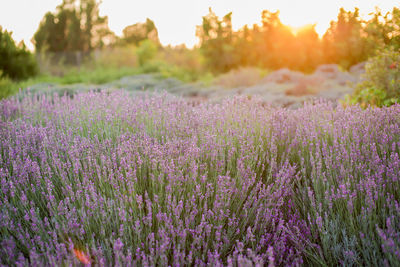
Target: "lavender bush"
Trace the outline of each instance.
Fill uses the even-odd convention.
[[[220,103],[194,105],[187,101],[167,94],[158,94],[133,97],[122,91],[80,93],[73,96],[28,95],[24,97],[2,100],[0,107],[0,258],[3,265],[42,265],[151,266],[157,265],[234,266],[364,265],[400,265],[400,176],[400,105],[388,108],[363,110],[356,106],[343,109],[324,102],[313,103],[297,110],[272,108],[247,98],[233,98]]]

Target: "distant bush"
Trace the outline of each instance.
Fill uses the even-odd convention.
[[[214,84],[222,86],[226,88],[245,87],[251,86],[257,84],[261,80],[264,73],[261,69],[256,68],[252,67],[248,67],[244,68],[241,68],[229,71],[228,73],[223,74],[219,76],[215,79]]]
[[[14,80],[19,80],[26,79],[37,74],[38,72],[38,68],[35,59],[32,54],[28,51],[23,43],[17,46],[15,42],[12,38],[11,33],[7,31],[3,31],[0,26],[0,71],[1,69],[0,77],[4,78],[7,77]]]
[[[193,82],[199,80],[207,79],[207,73],[197,72],[179,65],[171,64],[162,60],[158,59],[154,59],[145,63],[138,68],[138,73],[159,73],[161,78],[175,78],[181,81],[186,82]]]
[[[146,63],[153,59],[156,55],[158,51],[158,47],[157,44],[150,40],[146,39],[147,40],[142,41],[136,51],[136,53],[138,60],[139,65],[142,66]]]
[[[125,76],[135,75],[142,72],[138,69],[127,67],[123,67],[117,68],[111,67],[107,68],[103,67],[85,67],[80,69],[76,68],[71,68],[61,77],[47,77],[43,77],[43,81],[56,82],[54,83],[67,84],[81,83],[90,84],[102,84],[117,80]]]
[[[137,67],[138,63],[136,52],[136,47],[132,45],[127,45],[123,46],[110,47],[103,49],[95,51],[93,56],[93,60],[88,63],[93,64],[97,67],[110,68],[108,67],[119,68],[122,66],[125,67]]]
[[[197,80],[205,75],[207,71],[204,64],[205,60],[203,56],[198,48],[189,49],[182,45],[180,46],[172,47],[170,46],[164,47],[158,52],[157,58],[166,63],[169,67],[163,71],[163,75],[171,75],[183,81],[192,81]]]
[[[15,88],[13,81],[6,77],[0,77],[0,99],[4,98],[12,94],[13,94]]]
[[[350,104],[360,103],[364,107],[370,105],[380,107],[385,106],[389,106],[400,101],[400,55],[399,51],[389,49],[378,53],[377,55],[369,60],[365,67],[366,71],[364,75],[364,80],[356,85],[356,90],[352,96],[348,97],[347,102]]]
[[[160,74],[161,72],[162,77],[168,78],[169,77],[173,77],[184,82],[191,82],[197,79],[197,75],[189,70],[186,69],[178,65],[169,65],[165,62],[160,69]]]
[[[317,91],[315,88],[316,83],[311,80],[307,79],[302,79],[293,87],[285,91],[285,94],[289,96],[299,96],[310,95],[314,95],[318,92]]]

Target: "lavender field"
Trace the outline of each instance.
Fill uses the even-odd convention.
[[[195,104],[185,99],[165,93],[135,95],[119,90],[112,92],[85,92],[70,96],[28,94],[0,101],[0,265],[11,266],[207,266],[400,266],[400,107],[362,109],[358,106],[342,107],[323,101],[307,104],[298,110],[267,106],[253,97],[232,97],[217,103],[206,102]]]

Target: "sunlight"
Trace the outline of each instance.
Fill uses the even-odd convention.
[[[305,30],[312,29],[310,28],[314,27],[314,24],[308,24],[306,25],[305,25],[297,27],[291,26],[289,25],[287,26],[294,35],[299,35],[297,34]],[[319,35],[321,36],[320,32]]]
[[[115,0],[0,0],[0,266],[361,266],[400,266],[400,44],[400,0],[229,0],[157,0],[137,1]]]
[[[217,15],[222,16],[229,12],[233,11],[233,28],[238,29],[246,24],[251,25],[259,21],[262,9],[273,11],[280,10],[280,17],[282,22],[295,28],[301,27],[308,24],[316,24],[316,31],[321,36],[329,26],[330,21],[335,19],[340,6],[350,11],[357,5],[364,16],[373,11],[375,6],[379,6],[384,12],[388,11],[398,2],[393,0],[382,1],[374,0],[357,1],[353,0],[343,1],[322,1],[312,0],[294,1],[288,0],[272,1],[250,0],[245,2],[236,0],[231,0],[228,5],[223,1],[208,0],[204,1],[190,1],[172,0],[168,1],[150,0],[139,4],[134,1],[118,0],[104,0],[100,7],[100,14],[108,16],[110,29],[118,35],[122,33],[124,27],[150,18],[155,22],[159,30],[160,42],[165,45],[169,44],[176,45],[184,43],[190,48],[198,42],[195,36],[195,26],[201,24],[201,17],[207,13],[209,7],[213,8]],[[24,40],[29,49],[33,50],[33,45],[30,41],[38,26],[41,19],[47,11],[54,10],[57,5],[61,4],[62,0],[41,0],[39,5],[37,0],[14,0],[12,1],[4,1],[0,6],[0,25],[4,28],[13,32],[13,36],[18,42]],[[21,10],[21,6],[26,7]]]
[[[315,28],[320,37],[321,37],[329,27],[331,21],[326,18],[330,18],[334,19],[337,14],[337,10],[336,9],[332,12],[326,9],[325,12],[316,13],[311,13],[307,12],[301,13],[294,9],[285,9],[284,12],[280,12],[280,18],[283,24],[290,26],[294,34],[305,27],[310,27],[308,26],[315,24],[316,26]]]

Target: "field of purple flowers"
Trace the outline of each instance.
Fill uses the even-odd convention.
[[[73,265],[120,266],[183,266],[264,266],[328,265],[400,266],[400,106],[362,110],[358,106],[334,108],[330,103],[318,102],[296,110],[268,107],[255,99],[232,98],[219,103],[194,105],[184,99],[166,94],[145,95],[133,97],[121,91],[111,93],[101,92],[80,93],[70,97],[28,95],[24,97],[1,100],[0,105],[0,265],[63,266]]]

